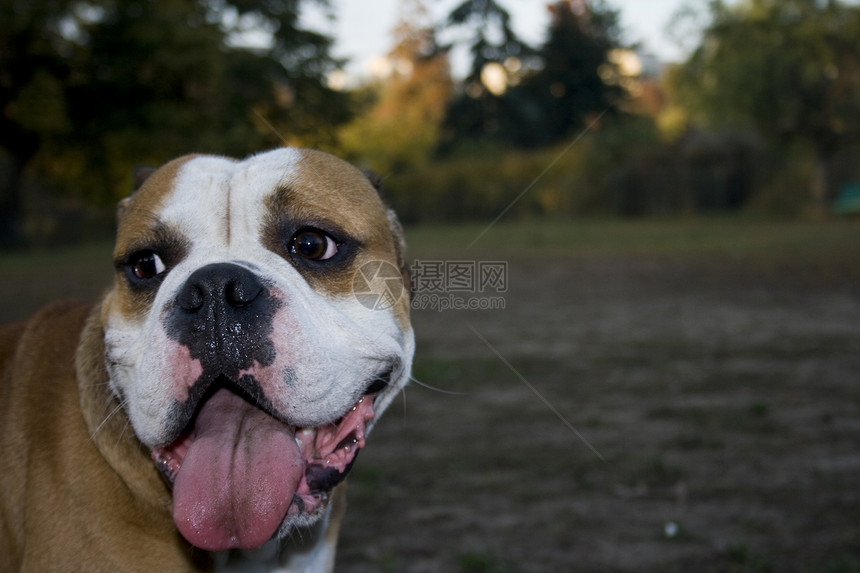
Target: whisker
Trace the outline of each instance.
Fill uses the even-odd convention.
[[[127,402],[127,400],[123,400],[110,412],[93,432],[90,439],[94,441],[97,435],[109,420],[121,410]]]
[[[126,422],[118,437],[116,444],[119,445],[127,429],[129,429],[130,425],[130,421],[126,418]]]
[[[291,528],[289,536],[290,536],[292,542],[301,545],[305,542],[303,533],[301,529],[297,527]]]
[[[424,383],[417,379],[412,376],[408,377],[414,382],[420,386],[433,391],[444,394],[448,395],[452,395],[463,396],[468,394],[464,392],[451,391],[443,389]]]

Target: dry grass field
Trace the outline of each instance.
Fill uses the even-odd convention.
[[[411,261],[504,261],[508,268],[503,310],[416,310],[413,315],[418,345],[414,377],[435,390],[413,383],[377,426],[353,471],[337,569],[338,573],[698,572],[860,573],[860,225],[842,222],[822,224],[726,220],[664,222],[527,223],[496,226],[469,249],[482,226],[410,230]],[[44,301],[59,296],[96,297],[110,278],[109,247],[95,247],[48,253],[0,256],[0,319],[20,318]],[[488,294],[460,292],[456,296],[478,298]]]
[[[413,232],[413,255],[422,259],[508,260],[509,285],[504,311],[419,311],[414,314],[419,350],[414,377],[454,395],[414,386],[380,424],[353,477],[338,571],[350,573],[378,572],[787,572],[860,572],[860,228],[854,226],[702,221],[508,226],[495,228],[470,250],[462,250],[481,229]]]

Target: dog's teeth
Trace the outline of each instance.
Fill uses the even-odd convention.
[[[315,430],[312,428],[302,428],[296,432],[295,436],[295,440],[300,449],[302,448],[304,441],[312,441],[315,435]]]

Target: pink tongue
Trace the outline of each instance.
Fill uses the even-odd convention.
[[[274,535],[285,516],[304,472],[304,464],[291,429],[228,390],[222,389],[215,393],[201,408],[195,426],[195,436],[184,459],[174,484],[173,501],[174,521],[184,537],[195,546],[212,551],[234,548],[250,549],[260,547]]]

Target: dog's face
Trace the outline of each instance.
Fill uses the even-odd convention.
[[[122,402],[137,435],[172,488],[174,520],[184,536],[195,545],[209,550],[256,547],[297,525],[311,524],[322,514],[330,490],[345,477],[372,423],[408,379],[414,345],[408,313],[408,295],[400,282],[403,265],[399,227],[363,173],[326,153],[282,148],[241,161],[205,156],[181,158],[159,169],[121,206],[115,254],[116,281],[102,308],[111,389]],[[355,289],[396,295],[385,304],[368,304]]]

